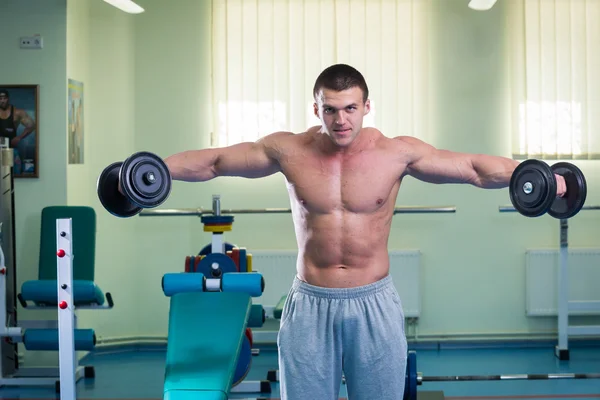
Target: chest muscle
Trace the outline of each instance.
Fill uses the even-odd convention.
[[[357,213],[366,213],[375,211],[383,206],[394,192],[399,183],[399,174],[385,156],[376,152],[366,152],[350,158],[338,157],[325,158],[314,155],[305,156],[301,159],[295,160],[291,159],[283,164],[283,171],[287,178],[291,196],[310,212],[327,213],[336,211],[347,211]]]

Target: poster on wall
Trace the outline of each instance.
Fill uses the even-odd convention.
[[[84,102],[83,83],[70,79],[69,78],[68,85],[68,164],[84,164]]]
[[[18,85],[10,84],[4,85],[0,84],[0,146],[13,149],[13,173],[15,178],[39,178],[39,153],[38,149],[39,139],[39,85]]]

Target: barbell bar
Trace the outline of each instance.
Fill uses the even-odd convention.
[[[452,376],[423,376],[422,373],[418,373],[417,378],[417,384],[421,385],[424,382],[440,382],[463,381],[488,381],[511,380],[543,380],[576,379],[600,379],[600,373],[565,373],[543,374],[513,374],[491,375],[474,375]]]
[[[183,208],[181,209],[146,209],[140,212],[139,216],[199,216],[215,214],[214,210],[210,209],[196,208]],[[439,206],[435,207],[419,206],[402,206],[394,208],[394,214],[438,213],[456,213],[456,207],[452,206]],[[291,213],[291,208],[264,208],[260,209],[220,209],[220,214],[286,214]]]
[[[425,382],[444,382],[477,381],[500,381],[523,380],[557,380],[566,379],[570,380],[577,379],[600,379],[600,373],[561,373],[539,374],[509,374],[487,375],[460,375],[438,376],[428,376],[418,372],[417,359],[417,355],[415,351],[409,351],[407,359],[405,383],[405,390],[403,396],[403,400],[417,400],[417,387],[422,385]]]

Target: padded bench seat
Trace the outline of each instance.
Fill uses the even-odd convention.
[[[19,296],[22,301],[35,303],[38,306],[57,305],[57,280],[33,280],[23,283],[21,292]],[[75,305],[80,306],[96,304],[100,306],[104,305],[105,297],[102,291],[94,282],[85,280],[73,280],[73,296]]]
[[[186,292],[173,295],[170,302],[168,338],[163,400],[186,400],[199,399],[224,400],[228,399],[239,357],[252,304],[251,298],[248,294],[232,292]]]

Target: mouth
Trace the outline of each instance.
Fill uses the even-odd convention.
[[[351,131],[352,130],[348,128],[346,129],[335,129],[333,130],[336,135],[343,136],[350,133]]]

